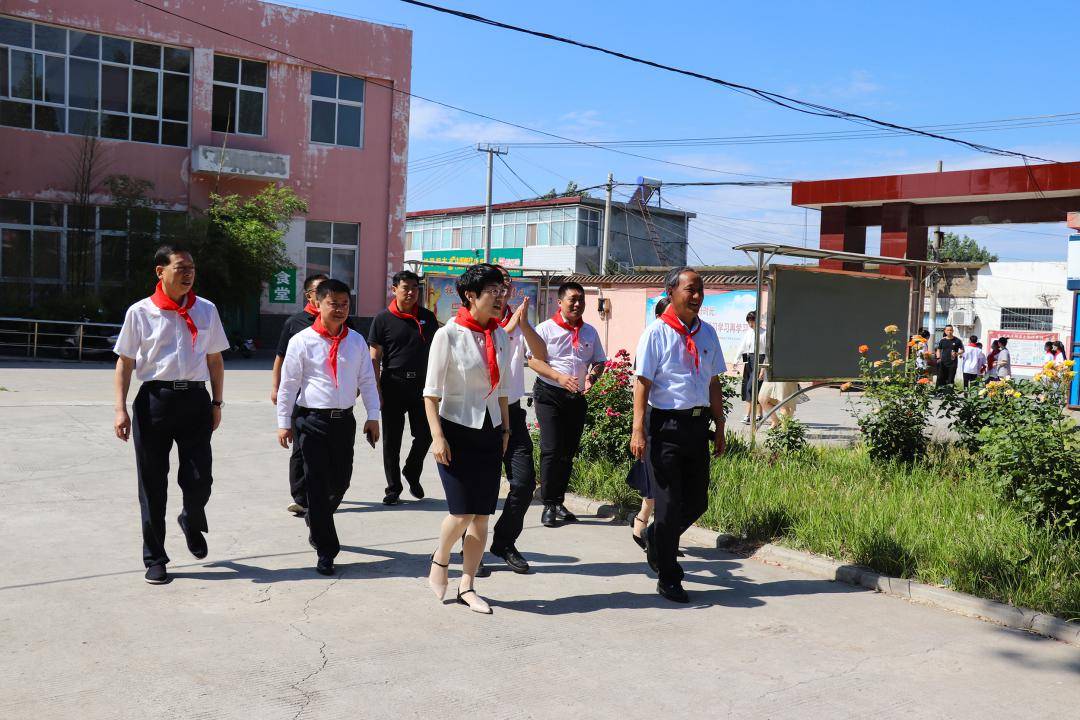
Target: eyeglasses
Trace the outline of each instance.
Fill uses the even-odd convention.
[[[500,298],[508,296],[510,293],[510,289],[504,286],[488,286],[481,292],[492,296],[495,298]]]

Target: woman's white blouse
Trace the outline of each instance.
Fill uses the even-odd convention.
[[[508,381],[510,377],[511,350],[508,335],[500,326],[493,333],[500,372],[500,384],[492,391],[486,359],[485,335],[470,330],[452,320],[436,332],[430,347],[425,385],[423,396],[440,398],[439,415],[447,420],[476,429],[482,429],[486,414],[490,414],[492,423],[497,426],[502,420],[498,398],[508,396]]]

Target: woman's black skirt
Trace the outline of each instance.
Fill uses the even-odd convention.
[[[476,429],[441,418],[442,428],[450,449],[451,461],[449,465],[437,464],[450,514],[457,515],[491,515],[496,511],[502,471],[502,426],[493,426],[490,416],[486,416],[483,428]]]

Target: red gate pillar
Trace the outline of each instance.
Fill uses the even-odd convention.
[[[881,236],[880,251],[882,256],[922,260],[927,259],[927,241],[928,235],[926,226],[917,224],[918,216],[917,208],[910,203],[892,203],[882,205],[881,222]],[[880,268],[880,274],[904,276],[908,273],[903,266],[885,265]]]
[[[826,206],[821,210],[819,249],[861,253],[865,253],[866,227],[851,225],[852,209],[846,206]],[[849,263],[827,260],[821,260],[819,266],[830,269],[861,270],[861,263]]]

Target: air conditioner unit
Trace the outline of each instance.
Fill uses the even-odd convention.
[[[974,326],[974,314],[973,310],[966,308],[953,309],[949,313],[949,323],[956,326]]]

